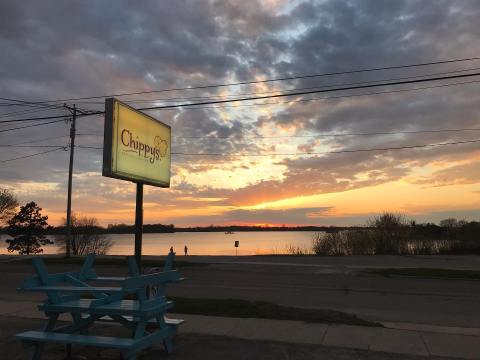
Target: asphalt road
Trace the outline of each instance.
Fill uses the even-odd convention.
[[[238,259],[223,257],[189,257],[185,260],[213,263],[207,266],[189,266],[178,269],[187,279],[183,282],[169,287],[169,294],[177,296],[212,298],[235,298],[270,301],[280,304],[301,307],[332,309],[353,313],[367,319],[378,321],[399,322],[480,328],[480,281],[426,279],[410,278],[386,278],[365,273],[363,269],[373,267],[420,267],[470,269],[480,269],[480,257],[474,256],[404,256],[377,256],[373,257],[353,257],[333,258],[311,257],[243,257]],[[29,293],[19,293],[14,290],[28,274],[32,273],[32,265],[16,262],[0,261],[0,300],[15,301],[36,301],[42,299],[41,295]],[[126,273],[126,266],[96,266],[97,273],[107,275],[120,275]],[[69,269],[66,265],[49,266],[50,272],[57,272]]]

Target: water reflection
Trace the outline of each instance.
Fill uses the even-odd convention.
[[[235,255],[234,242],[239,240],[238,255],[286,254],[291,246],[306,249],[311,249],[313,232],[285,232],[236,232],[233,234],[217,233],[177,233],[143,234],[143,255],[166,255],[172,245],[176,254],[183,255],[184,247],[187,244],[189,255]],[[109,234],[107,240],[113,242],[108,252],[109,255],[131,255],[134,251],[134,234]],[[43,246],[44,254],[55,254],[62,251],[58,243],[54,245]],[[0,254],[7,254],[6,246],[0,246]],[[5,244],[6,235],[0,235],[0,243]],[[55,236],[48,237],[55,241]]]

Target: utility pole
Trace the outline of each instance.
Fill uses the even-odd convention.
[[[72,120],[70,130],[70,160],[69,165],[68,186],[67,205],[66,228],[66,258],[70,258],[71,254],[71,207],[72,185],[73,164],[74,156],[75,141],[76,125],[76,117],[77,113],[76,106],[74,103],[73,108],[66,106],[72,113]]]

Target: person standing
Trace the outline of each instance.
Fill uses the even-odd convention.
[[[173,246],[171,246],[170,251],[170,253],[173,253],[174,251]]]
[[[184,250],[185,256],[189,255],[188,254],[188,249],[187,245],[185,245]]]

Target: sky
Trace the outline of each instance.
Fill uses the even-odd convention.
[[[144,187],[144,223],[163,223],[184,226],[239,224],[254,225],[360,225],[372,216],[387,211],[401,213],[420,222],[435,222],[448,217],[480,221],[480,143],[393,150],[333,153],[339,151],[480,140],[480,130],[415,133],[419,130],[480,129],[480,98],[478,77],[440,82],[455,85],[418,89],[436,84],[430,83],[345,91],[206,106],[147,111],[149,115],[172,126],[172,152],[217,153],[223,156],[172,156],[171,188]],[[480,53],[479,1],[284,1],[280,0],[206,1],[0,1],[0,98],[33,101],[55,100],[56,109],[12,105],[9,99],[0,103],[0,120],[69,114],[61,105],[65,102],[85,110],[103,110],[105,95],[242,82],[477,57]],[[117,97],[134,107],[174,104],[248,94],[267,95],[284,91],[408,77],[480,69],[480,60],[446,64],[249,84],[131,95]],[[61,150],[12,161],[3,161],[52,149],[36,147],[0,147],[0,187],[12,190],[22,203],[34,200],[42,207],[52,225],[59,225],[65,217],[69,152]],[[78,214],[97,217],[101,224],[134,223],[135,184],[102,176],[102,149],[75,148],[72,210]],[[5,132],[20,123],[0,124],[0,145],[68,146],[69,122],[60,122]],[[103,147],[103,116],[78,118],[76,144],[93,147]],[[374,131],[394,134],[372,135]],[[72,101],[63,99],[93,97]]]

